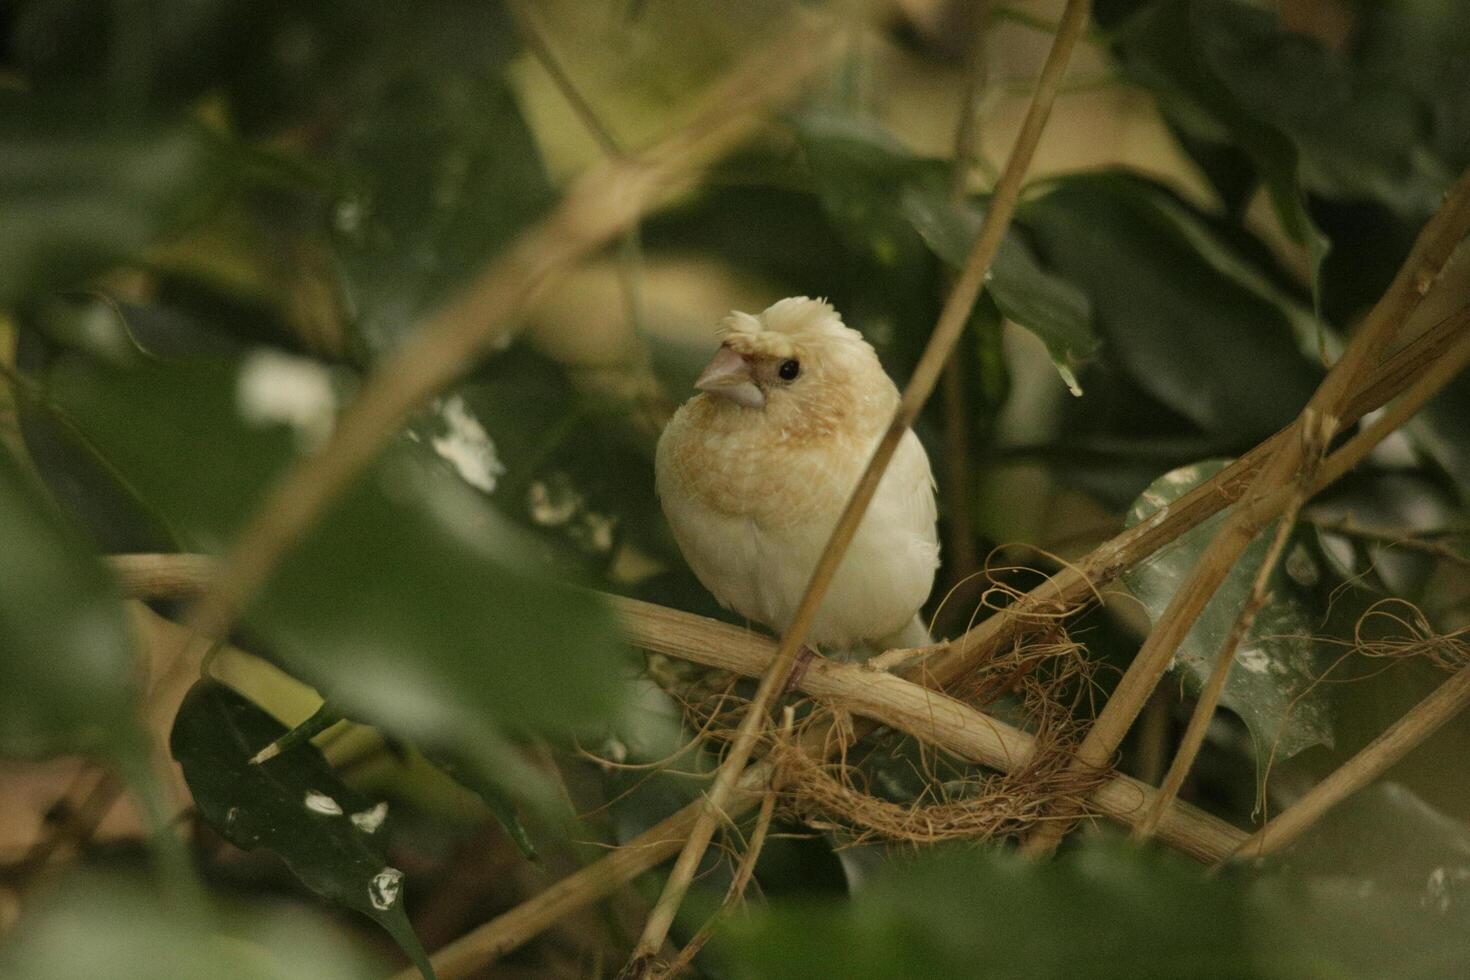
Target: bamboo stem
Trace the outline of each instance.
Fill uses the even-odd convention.
[[[946,476],[943,487],[948,528],[946,571],[947,581],[957,583],[967,580],[980,568],[975,541],[975,491],[969,433],[970,413],[966,395],[964,358],[949,357],[941,380],[944,415],[943,463]],[[979,107],[988,74],[988,62],[985,49],[988,24],[988,0],[980,0],[976,15],[978,28],[971,42],[965,92],[955,130],[950,178],[950,198],[957,202],[964,202],[976,149]]]

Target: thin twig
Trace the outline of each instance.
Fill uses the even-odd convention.
[[[95,833],[115,803],[125,792],[126,786],[118,776],[106,769],[95,772],[95,780],[79,803],[65,815],[53,833],[44,835],[31,845],[17,866],[17,871],[22,881],[28,881],[46,869],[54,857],[71,847],[82,849]]]
[[[1294,804],[1262,827],[1244,843],[1232,858],[1257,858],[1276,851],[1295,840],[1333,807],[1369,784],[1405,755],[1470,705],[1470,667],[1458,672]]]
[[[782,776],[779,768],[773,774],[760,805],[757,817],[739,866],[728,889],[722,906],[673,959],[659,971],[659,977],[675,977],[692,963],[694,958],[713,936],[717,922],[743,900],[745,892],[752,878],[773,818]],[[783,714],[783,731],[788,739],[793,726],[794,712],[789,705]]]
[[[1134,828],[1133,839],[1142,840],[1152,836],[1169,802],[1176,798],[1193,765],[1214,715],[1235,658],[1234,654],[1243,638],[1250,631],[1260,611],[1269,599],[1269,583],[1290,538],[1296,515],[1303,503],[1302,494],[1298,493],[1280,522],[1267,555],[1257,571],[1249,598],[1240,611],[1217,656],[1210,675],[1200,693],[1183,737],[1161,785],[1159,794],[1142,821]]]
[[[193,598],[201,594],[201,586],[214,576],[217,570],[217,561],[209,556],[194,554],[162,554],[114,555],[109,561],[119,589],[125,596],[164,600]]]
[[[599,860],[576,871],[521,904],[482,925],[434,953],[430,960],[440,980],[461,980],[518,947],[564,917],[607,896],[678,852],[702,809],[700,801],[693,802]],[[761,801],[773,767],[760,764],[750,767],[742,777],[730,805],[731,817],[744,813]],[[420,980],[417,970],[409,969],[396,974],[391,980]]]
[[[617,162],[626,161],[630,155],[617,137],[578,87],[552,49],[535,11],[525,0],[514,0],[507,6],[527,47],[546,72],[551,81],[596,142],[607,160]],[[620,238],[617,257],[617,272],[629,328],[636,334],[645,322],[642,286],[642,251],[640,221],[636,218],[631,221]],[[651,378],[650,357],[641,342],[638,346],[638,359]]]
[[[979,569],[974,522],[975,495],[969,434],[970,414],[965,391],[965,366],[962,358],[949,358],[943,376],[945,494],[948,529],[946,572],[950,582],[964,582]],[[987,69],[986,42],[989,1],[982,0],[977,16],[977,30],[971,42],[965,92],[955,130],[950,186],[950,198],[959,203],[965,199],[973,159],[975,155],[979,103],[985,88]]]
[[[598,144],[605,157],[615,160],[624,158],[626,154],[620,142],[579,89],[552,50],[532,8],[525,0],[512,0],[505,6],[514,21],[522,40],[576,115]]]
[[[1076,752],[1076,765],[1083,769],[1104,765],[1110,759],[1202,610],[1255,535],[1271,520],[1279,517],[1290,500],[1278,491],[1295,485],[1314,446],[1325,445],[1341,424],[1341,415],[1353,389],[1362,384],[1439,274],[1453,251],[1470,231],[1470,174],[1468,170],[1420,235],[1403,266],[1291,428],[1298,434],[1280,441],[1243,498],[1215,534],[1184,583],[1178,589]],[[1060,819],[1041,825],[1024,846],[1029,854],[1049,853],[1066,833],[1069,822]]]
[[[706,805],[651,914],[625,972],[637,977],[661,946],[721,817],[722,811],[748,761],[772,703],[785,686],[827,588],[896,449],[930,395],[964,327],[1012,219],[1026,175],[1076,43],[1088,21],[1091,0],[1068,0],[1061,30],[1054,41],[1014,148],[989,204],[980,232],[900,401],[898,409],[834,529],[775,657],[760,683],[705,801]]]
[[[1304,517],[1304,522],[1321,531],[1426,554],[1455,564],[1470,567],[1470,555],[1438,541],[1427,540],[1431,533],[1416,530],[1362,525],[1350,517],[1334,519],[1310,516]],[[1470,537],[1470,531],[1437,532],[1437,536]]]

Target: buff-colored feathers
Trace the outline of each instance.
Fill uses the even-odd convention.
[[[699,382],[704,391],[680,408],[659,440],[656,487],[680,549],[703,584],[728,608],[780,632],[788,626],[821,550],[898,402],[898,394],[870,345],[825,302],[801,297],[780,301],[758,315],[733,313],[721,323],[721,348]],[[928,595],[938,561],[932,476],[924,449],[912,432],[906,435],[833,582],[811,632],[811,641],[834,650],[899,643],[915,646],[928,638],[915,614]]]

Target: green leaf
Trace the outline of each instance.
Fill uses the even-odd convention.
[[[1333,745],[1333,725],[1326,687],[1315,684],[1334,659],[1311,638],[1315,619],[1286,572],[1295,563],[1314,567],[1315,557],[1291,544],[1270,583],[1270,597],[1238,647],[1219,702],[1242,718],[1251,734],[1260,772],[1268,759],[1285,760],[1312,745]],[[1171,669],[1181,673],[1190,689],[1197,692],[1204,685],[1239,612],[1249,598],[1275,525],[1249,544],[1178,649]],[[1156,621],[1226,518],[1222,513],[1185,534],[1124,574],[1124,582]],[[1224,468],[1224,461],[1206,461],[1177,469],[1157,479],[1131,507],[1126,521],[1131,527],[1163,513],[1174,501]]]
[[[1024,206],[1021,216],[1053,270],[1088,294],[1107,358],[1124,369],[1141,388],[1200,427],[1245,445],[1259,441],[1292,419],[1314,390],[1320,371],[1300,353],[1295,327],[1301,323],[1302,310],[1163,190],[1125,172],[1101,172],[1056,180],[1042,197]]]
[[[494,435],[462,426],[454,445],[438,448],[402,437],[290,552],[245,618],[272,653],[349,715],[385,726],[397,735],[495,766],[502,757],[489,749],[509,731],[530,730],[554,734],[593,730],[619,711],[623,655],[607,611],[595,596],[550,577],[547,544],[498,510],[486,495],[460,479],[463,468],[488,476],[496,466]],[[76,357],[59,363],[50,376],[52,396],[143,497],[181,529],[190,546],[216,552],[228,541],[265,487],[331,423],[338,385],[320,364],[259,350],[240,362],[149,363],[130,369],[108,368]]]
[[[434,973],[410,926],[402,899],[403,873],[387,864],[382,843],[382,822],[386,811],[343,783],[314,744],[303,743],[267,762],[251,765],[250,758],[288,732],[286,727],[244,698],[214,681],[200,681],[191,689],[177,715],[170,739],[170,751],[179,763],[201,815],[230,842],[247,851],[261,846],[280,856],[303,883],[317,893],[370,917],[389,933],[425,976],[432,979]]]
[[[1470,377],[1463,373],[1448,384],[1430,403],[1421,417],[1412,424],[1409,430],[1412,435],[1452,478],[1462,502],[1470,506]]]
[[[1463,975],[1470,966],[1470,950],[1464,938],[1470,933],[1470,826],[1435,809],[1403,786],[1392,782],[1370,786],[1335,807],[1288,849],[1261,862],[1260,870],[1267,883],[1281,882],[1301,896],[1301,926],[1352,966],[1358,976],[1428,979]]]
[[[0,445],[0,590],[0,754],[34,756],[76,751],[118,753],[140,745],[132,716],[137,688],[136,665],[121,602],[102,567],[45,501],[15,458]]]
[[[1420,100],[1428,126],[1427,145],[1452,173],[1470,165],[1470,88],[1464,84],[1464,38],[1470,35],[1470,7],[1455,0],[1396,0],[1392,2],[1360,4],[1355,14],[1360,21],[1353,58],[1363,75],[1379,80],[1380,84],[1403,86]]]
[[[914,859],[892,858],[846,901],[776,902],[747,916],[727,919],[716,946],[735,976],[776,980],[826,976],[871,980],[925,976],[995,980],[1062,978],[1202,977],[1220,980],[1399,977],[1417,980],[1462,975],[1470,958],[1464,939],[1467,921],[1462,886],[1443,888],[1467,862],[1458,832],[1446,848],[1445,818],[1427,819],[1422,804],[1394,809],[1405,823],[1359,824],[1357,833],[1342,840],[1357,856],[1330,849],[1355,870],[1384,856],[1393,862],[1392,848],[1364,846],[1364,841],[1402,838],[1406,828],[1431,834],[1440,860],[1413,889],[1388,887],[1390,878],[1334,874],[1330,862],[1319,870],[1296,859],[1257,871],[1236,865],[1213,877],[1170,853],[1093,836],[1048,862],[1034,862],[994,848],[935,848]]]
[[[1272,121],[1252,114],[1210,60],[1210,45],[1242,27],[1242,21],[1257,14],[1234,0],[1167,0],[1142,7],[1114,31],[1114,49],[1128,77],[1152,91],[1171,123],[1202,143],[1235,145],[1250,156],[1269,195],[1282,228],[1293,239],[1309,249],[1314,287],[1330,244],[1309,215],[1301,182],[1301,162],[1299,146]]]
[[[1044,270],[1031,250],[1014,235],[1007,235],[998,251],[990,273],[987,289],[1004,316],[1031,331],[1044,343],[1064,381],[1075,396],[1083,393],[1075,373],[1082,363],[1096,352],[1099,343],[1092,329],[1090,302],[1085,294],[1070,283]],[[962,267],[984,220],[984,208],[970,202],[956,202],[929,189],[914,187],[905,190],[900,208],[931,249],[953,268]]]
[[[508,86],[496,74],[474,65],[438,65],[429,63],[387,78],[346,125],[342,144],[336,152],[349,176],[349,188],[335,206],[334,244],[341,259],[355,335],[364,349],[373,355],[396,344],[421,315],[438,304],[547,205],[553,196],[533,137]]]
[[[864,256],[888,274],[913,279],[925,265],[925,248],[953,268],[963,264],[984,215],[978,204],[952,201],[946,162],[915,156],[876,122],[847,114],[808,112],[795,119],[813,185],[831,219],[851,250]],[[1085,295],[1043,270],[1027,247],[1014,235],[1007,236],[992,268],[987,290],[1005,315],[1037,335],[1045,343],[1066,383],[1076,391],[1075,368],[1097,348]]]
[[[845,903],[778,905],[728,920],[720,945],[739,975],[774,980],[829,976],[863,980],[927,976],[960,978],[1169,977],[1255,978],[1289,976],[1288,966],[1300,964],[1297,941],[1258,908],[1251,908],[1238,885],[1208,881],[1196,868],[1166,854],[1134,849],[1115,841],[1090,841],[1080,850],[1040,864],[994,849],[939,848],[912,860],[891,861]]]
[[[221,980],[278,980],[309,977],[313,980],[374,980],[384,975],[383,965],[310,909],[300,908],[264,914],[166,900],[153,881],[87,873],[26,903],[22,917],[13,925],[0,959],[0,975],[28,980],[75,980],[80,977],[105,977],[109,980],[156,980],[161,977]]]
[[[0,306],[7,306],[51,288],[75,285],[117,261],[135,255],[169,231],[177,228],[210,207],[223,189],[229,170],[223,148],[198,127],[141,125],[123,128],[97,122],[95,107],[81,111],[72,103],[47,101],[26,93],[4,90],[0,92],[0,142],[6,149],[0,156],[0,250]]]
[[[544,781],[533,775],[525,765],[521,764],[517,787],[520,793],[507,789],[504,769],[493,777],[485,773],[482,767],[473,763],[467,764],[443,752],[432,752],[424,757],[428,762],[479,797],[515,845],[528,860],[539,861],[539,855],[531,836],[521,818],[516,797],[534,796],[538,810],[546,811],[552,798]],[[537,816],[549,816],[544,811]]]
[[[1407,92],[1377,76],[1359,72],[1346,56],[1329,50],[1315,37],[1285,29],[1275,14],[1231,0],[1192,0],[1192,32],[1198,60],[1218,79],[1247,117],[1273,127],[1290,138],[1301,156],[1301,180],[1312,191],[1336,197],[1371,197],[1405,214],[1428,215],[1434,208],[1447,183],[1444,176],[1424,170],[1415,155],[1422,131],[1417,106]]]

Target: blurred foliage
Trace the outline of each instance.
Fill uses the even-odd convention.
[[[76,533],[65,525],[10,453],[0,448],[0,570],[7,585],[0,593],[0,621],[5,629],[0,641],[0,750],[8,755],[35,756],[71,751],[121,751],[138,747],[131,705],[135,696],[133,653],[125,619],[114,591]]]
[[[596,588],[725,618],[682,562],[652,492],[657,421],[685,396],[723,313],[795,294],[825,295],[866,335],[900,385],[913,369],[983,217],[1006,122],[1004,83],[1035,76],[1026,50],[1057,4],[996,8],[986,40],[994,77],[975,107],[981,138],[973,173],[905,138],[911,118],[952,129],[964,78],[965,5],[940,0],[850,21],[844,55],[792,108],[533,307],[405,429],[289,553],[230,641],[307,684],[352,722],[252,767],[249,756],[285,733],[280,706],[201,677],[172,724],[171,746],[195,801],[188,822],[207,903],[158,897],[148,831],[82,847],[81,868],[31,887],[22,854],[0,876],[4,976],[376,976],[395,951],[362,915],[329,916],[310,893],[376,920],[415,959],[544,886],[528,855],[554,873],[629,839],[695,796],[716,755],[689,742],[677,698],[718,678],[625,651]],[[76,753],[110,766],[155,802],[139,701],[160,652],[134,635],[101,556],[122,551],[223,551],[283,472],[320,447],[376,362],[551,207],[568,177],[606,152],[578,116],[590,111],[620,152],[632,153],[686,121],[721,70],[821,3],[650,0],[524,4],[481,2],[23,0],[0,14],[0,752],[46,771]],[[1058,122],[1046,138],[1064,164],[1030,183],[957,355],[957,384],[916,423],[933,456],[963,435],[984,488],[971,505],[980,555],[1027,527],[1027,544],[1069,557],[1156,510],[1294,417],[1470,154],[1470,96],[1463,67],[1470,8],[1458,0],[1098,0],[1086,58],[1109,69],[1103,109],[1168,135],[1157,165],[1072,168]],[[737,923],[695,967],[707,976],[1444,976],[1465,973],[1470,789],[1459,776],[1470,727],[1457,723],[1276,861],[1211,878],[1162,855],[1089,840],[1051,866],[1020,863],[996,847],[901,856],[783,823],[757,865],[756,886],[776,903]],[[1238,824],[1289,804],[1443,676],[1423,665],[1344,669],[1356,683],[1314,685],[1372,602],[1396,596],[1442,632],[1470,623],[1463,547],[1470,496],[1470,391],[1463,377],[1353,477],[1312,503],[1184,795]],[[1162,734],[1166,752],[1260,559],[1258,541],[1181,651]],[[584,975],[631,945],[619,898],[600,919],[518,953],[517,966],[546,975]],[[857,750],[885,799],[921,799],[936,778],[974,774],[958,759],[932,769],[910,738],[886,737]],[[1132,572],[1126,584],[1155,616],[1209,534],[1207,524]],[[1122,668],[1140,642],[1135,618],[1091,612],[1076,631],[1096,660]],[[719,901],[729,869],[711,858],[702,903]],[[946,568],[927,613],[959,578]],[[396,818],[362,825],[387,798]]]
[[[1274,865],[1208,882],[1179,857],[1109,839],[1094,839],[1043,866],[997,851],[947,849],[890,865],[847,902],[782,903],[726,928],[721,950],[734,976],[793,978],[816,974],[858,978],[893,978],[918,975],[962,978],[1133,977],[1145,962],[1148,975],[1235,978],[1382,976],[1429,978],[1451,975],[1463,964],[1466,915],[1458,881],[1439,890],[1445,865],[1406,889],[1375,868],[1372,888],[1354,893],[1344,889],[1339,866],[1316,867],[1307,848],[1298,848],[1284,867]],[[1423,852],[1463,868],[1466,827],[1441,828]],[[1410,801],[1397,816],[1407,825],[1426,830],[1423,808]],[[1404,943],[1404,927],[1439,940],[1419,949]]]

